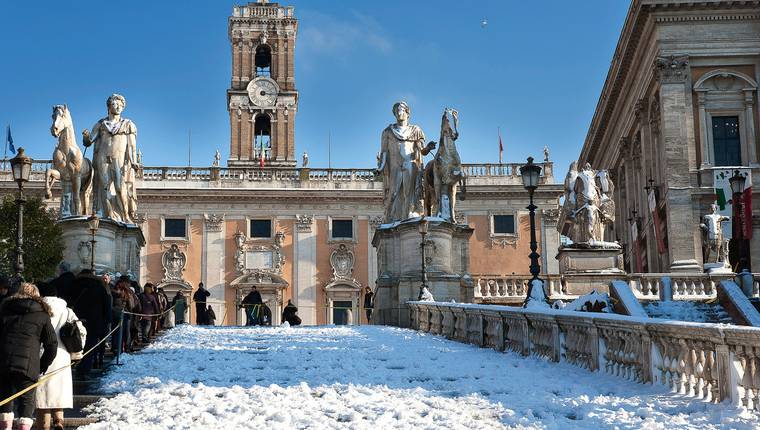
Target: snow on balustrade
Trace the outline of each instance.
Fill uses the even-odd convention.
[[[506,349],[556,362],[562,362],[593,371],[599,370],[605,373],[633,381],[663,385],[675,393],[715,403],[725,401],[754,410],[760,410],[760,336],[760,328],[639,318],[610,314],[550,310],[540,311],[504,306],[417,302],[410,302],[413,326],[424,332],[428,321],[449,308],[455,316],[452,325],[463,319],[471,331],[481,328],[486,345],[500,351]],[[479,337],[470,334],[467,338],[457,340],[484,345],[473,341]],[[445,320],[442,332],[449,333]]]

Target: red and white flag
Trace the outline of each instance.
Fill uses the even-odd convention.
[[[496,130],[498,130],[499,150],[499,164],[502,164],[503,151],[503,147],[502,138],[500,132],[500,128]]]
[[[652,216],[654,223],[654,232],[657,244],[658,252],[660,255],[666,252],[664,239],[662,235],[661,224],[659,213],[657,206],[656,197],[654,189],[650,189],[648,192],[648,207]]]

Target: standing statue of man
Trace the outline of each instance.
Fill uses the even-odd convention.
[[[136,142],[136,126],[132,121],[121,116],[126,104],[125,98],[118,94],[112,94],[107,100],[108,116],[100,120],[93,126],[92,131],[86,130],[82,131],[84,147],[94,145],[93,158],[95,181],[94,211],[98,213],[103,217],[132,224],[136,209],[136,196],[134,188],[134,170],[138,169]]]
[[[703,216],[700,226],[703,233],[703,247],[704,261],[707,263],[715,263],[722,262],[724,251],[726,247],[722,227],[722,223],[730,220],[730,218],[719,213],[717,204],[711,204],[711,213]]]
[[[410,109],[406,102],[400,101],[393,105],[392,112],[396,118],[396,122],[386,127],[381,136],[381,149],[378,169],[384,176],[384,188],[385,222],[403,221],[410,218],[417,217],[424,213],[422,183],[423,157],[435,148],[436,144],[432,141],[425,146],[425,135],[418,125],[409,125]]]

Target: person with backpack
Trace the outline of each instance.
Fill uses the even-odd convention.
[[[82,351],[69,351],[66,346],[64,326],[68,323],[77,324],[79,339],[79,346],[83,347],[86,340],[86,330],[72,310],[67,307],[67,303],[57,296],[57,289],[55,284],[37,283],[40,294],[52,311],[51,323],[56,334],[58,344],[56,354],[49,369],[55,371],[62,368],[66,368],[45,381],[36,388],[36,409],[37,421],[36,428],[40,430],[48,430],[52,427],[57,430],[64,428],[64,409],[73,408],[73,389],[72,372],[70,366],[72,356],[81,357]]]
[[[47,372],[57,353],[58,343],[56,333],[51,322],[52,309],[40,296],[36,286],[29,283],[21,283],[17,292],[5,299],[0,306],[0,382],[0,399],[5,399],[35,384],[43,373]],[[31,389],[14,400],[0,406],[0,429],[12,429],[15,407],[18,413],[18,430],[31,430],[35,407],[35,390]]]

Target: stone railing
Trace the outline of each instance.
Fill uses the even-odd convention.
[[[525,356],[531,355],[555,362],[565,362],[592,371],[600,371],[635,382],[664,384],[674,392],[718,403],[730,399],[734,405],[755,408],[760,404],[760,379],[756,375],[760,365],[760,328],[644,319],[617,315],[563,311],[559,310],[532,311],[506,306],[461,304],[430,302],[409,302],[412,328],[460,341],[494,349],[499,351],[510,350]]]
[[[704,274],[645,273],[635,273],[626,275],[596,275],[594,279],[609,282],[616,280],[622,280],[628,282],[635,296],[641,300],[661,300],[663,292],[664,278],[670,279],[672,299],[677,300],[710,300],[717,297],[717,286],[721,281],[735,278],[736,274],[722,274],[718,275]],[[532,275],[502,275],[472,274],[475,281],[475,288],[474,295],[476,303],[515,303],[523,301],[526,297],[528,284]],[[558,275],[542,275],[541,277],[545,282],[545,292],[549,298],[558,299],[566,299],[576,297],[566,292],[565,285],[565,277]],[[760,273],[753,273],[753,292],[752,297],[760,297]]]

